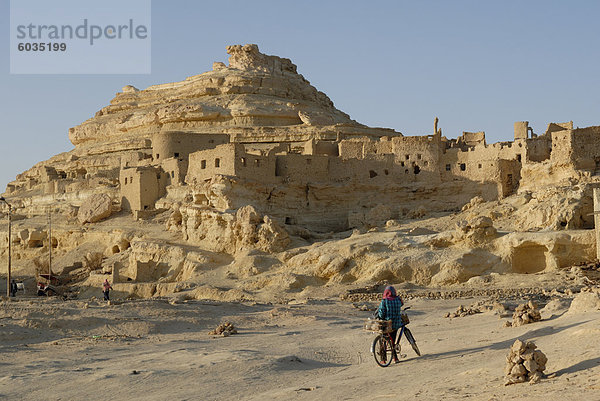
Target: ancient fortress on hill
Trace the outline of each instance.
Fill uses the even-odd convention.
[[[34,166],[8,185],[6,195],[21,199],[23,207],[34,213],[49,203],[57,205],[76,205],[92,193],[107,192],[122,209],[130,210],[136,218],[143,218],[175,205],[186,215],[208,211],[223,213],[250,204],[282,225],[299,225],[317,231],[338,231],[358,226],[368,220],[396,218],[401,215],[419,216],[424,206],[428,212],[458,210],[476,195],[486,200],[500,199],[515,193],[522,183],[527,184],[534,165],[544,165],[562,176],[592,176],[597,172],[600,162],[600,126],[573,129],[573,123],[550,123],[545,133],[536,136],[526,122],[514,123],[514,141],[487,145],[484,132],[465,132],[455,140],[444,137],[436,119],[432,135],[406,136],[391,129],[371,128],[358,123],[336,108],[327,96],[310,85],[289,60],[260,53],[256,45],[228,46],[229,65],[214,63],[213,70],[175,83],[152,86],[142,91],[129,85],[92,118],[68,131],[75,149]],[[583,217],[574,229],[590,223]]]

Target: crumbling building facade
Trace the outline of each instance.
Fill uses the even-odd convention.
[[[445,211],[458,209],[476,195],[489,201],[514,194],[519,188],[523,164],[546,162],[594,171],[600,163],[600,148],[594,141],[600,131],[597,127],[573,129],[571,123],[551,123],[543,135],[535,135],[527,122],[516,122],[513,141],[487,144],[484,132],[464,132],[458,139],[446,139],[435,126],[435,134],[422,136],[342,137],[332,140],[311,139],[303,142],[231,142],[228,135],[172,132],[155,134],[152,140],[152,157],[143,160],[143,166],[124,166],[120,176],[122,206],[133,211],[152,209],[154,201],[168,194],[168,188],[175,186],[188,186],[194,197],[201,195],[207,205],[211,207],[211,197],[205,184],[223,176],[238,185],[255,184],[265,196],[255,196],[252,201],[255,207],[285,222],[313,224],[323,222],[321,229],[344,229],[349,227],[348,214],[374,207],[374,202],[387,203],[399,210],[389,217],[396,217],[418,201],[432,211]],[[227,202],[212,202],[212,206],[225,205],[236,208],[248,200],[231,190]],[[297,196],[295,201],[289,198],[294,192]],[[151,169],[155,179],[148,179]]]

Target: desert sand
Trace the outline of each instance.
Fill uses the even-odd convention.
[[[363,323],[370,316],[378,301],[352,301],[331,296],[287,300],[283,303],[180,301],[173,297],[147,300],[113,300],[110,304],[97,300],[62,300],[55,298],[21,296],[13,300],[3,300],[1,311],[0,396],[5,399],[92,400],[96,399],[209,400],[239,399],[250,400],[281,399],[414,399],[431,400],[452,399],[503,400],[507,399],[556,400],[566,397],[587,400],[598,399],[600,360],[597,356],[600,312],[594,303],[556,291],[551,295],[534,296],[543,307],[541,321],[517,327],[503,327],[511,314],[498,315],[492,311],[452,319],[444,317],[461,305],[491,302],[493,298],[510,308],[523,300],[518,297],[472,297],[441,299],[413,296],[425,293],[420,289],[403,289],[411,320],[410,327],[423,354],[418,358],[403,338],[401,363],[384,368],[377,366],[369,349],[375,335],[363,330]],[[548,356],[546,376],[539,384],[504,385],[504,367],[508,350],[516,338],[532,341]],[[226,337],[207,334],[226,320],[233,323],[239,333]],[[539,277],[529,276],[530,282],[539,281]],[[379,296],[374,292],[365,298]]]

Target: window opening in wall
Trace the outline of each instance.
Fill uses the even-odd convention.
[[[461,171],[465,171],[466,169],[466,165],[465,163],[461,163],[460,165],[460,169]]]
[[[451,171],[451,166],[450,164],[446,164],[446,168],[445,166],[446,171]]]
[[[405,159],[408,160],[409,160],[409,155],[407,155],[409,154],[405,155]]]
[[[159,159],[159,154],[156,154],[156,159]]]
[[[243,166],[246,167],[246,158],[242,157],[241,160]]]
[[[174,178],[174,174],[175,175],[173,170],[172,172],[171,170],[171,178]]]
[[[389,175],[389,171],[386,169],[385,168],[384,173],[385,175]]]
[[[179,153],[177,152],[175,152],[174,155],[175,158],[178,158],[179,157]]]
[[[254,159],[254,161],[255,167],[259,167],[260,165],[260,160],[258,159]]]
[[[420,160],[421,160],[422,156],[421,154],[417,154],[417,159]]]
[[[415,165],[413,171],[415,175],[420,173],[420,167],[417,165]]]
[[[201,163],[201,169],[205,169],[206,167],[206,160],[202,160]]]
[[[402,162],[400,163],[403,168],[405,165],[405,164],[406,163]]]
[[[123,183],[127,184],[128,183],[128,179],[126,178],[125,177],[125,182]]]
[[[520,162],[521,162],[521,154],[517,154],[517,161]]]
[[[144,210],[147,210],[148,209],[148,205],[144,205]]]
[[[133,183],[133,177],[130,177],[130,181],[128,182]]]
[[[218,167],[216,168],[220,167],[220,160],[221,159],[217,158],[215,160],[215,167]]]
[[[377,176],[378,175],[374,170],[370,170],[369,173],[370,178],[373,178]]]
[[[478,168],[481,169],[482,168],[482,164],[480,164],[482,163],[478,164]]]

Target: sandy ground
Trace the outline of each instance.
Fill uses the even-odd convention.
[[[2,301],[0,316],[0,398],[10,400],[101,400],[110,399],[159,400],[290,399],[294,400],[335,399],[341,400],[380,399],[450,400],[459,399],[490,400],[526,399],[531,400],[558,400],[566,397],[582,400],[600,400],[599,311],[576,313],[558,309],[543,321],[515,328],[503,328],[504,320],[489,312],[450,320],[443,316],[461,304],[468,305],[480,298],[445,300],[414,299],[407,302],[410,306],[411,328],[424,355],[417,357],[405,341],[402,350],[407,356],[398,364],[385,368],[378,367],[369,351],[374,335],[363,330],[363,322],[372,312],[358,310],[349,302],[327,299],[277,305],[191,301],[175,304],[160,299],[119,302],[111,305],[95,301],[65,301],[47,298],[19,298],[15,301]],[[523,384],[504,386],[503,370],[508,349],[516,338],[533,340],[549,359],[546,372],[550,377],[535,385]],[[223,321],[232,321],[240,333],[227,338],[206,334]]]

